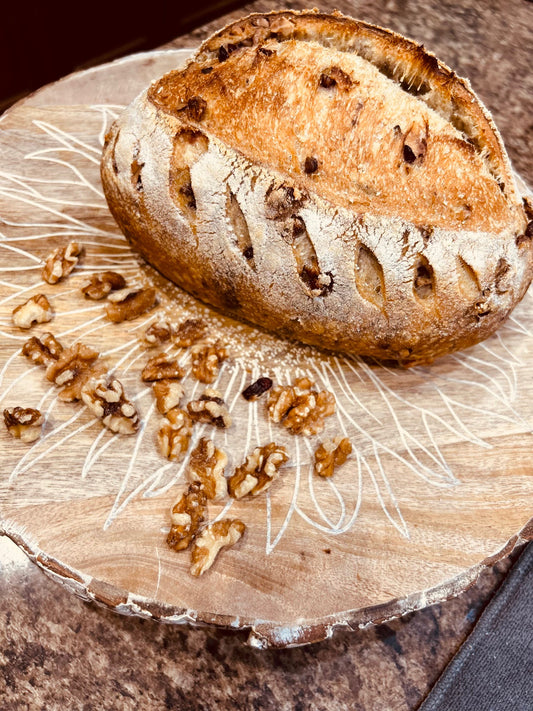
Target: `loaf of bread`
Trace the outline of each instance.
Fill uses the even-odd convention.
[[[142,92],[114,123],[104,147],[101,175],[109,208],[129,242],[154,267],[190,293],[230,315],[287,337],[320,347],[409,365],[430,362],[437,356],[472,345],[493,333],[525,294],[533,274],[533,217],[531,205],[518,189],[502,141],[489,114],[466,82],[419,45],[390,31],[334,13],[284,11],[264,15],[255,14],[229,25],[204,42],[184,68],[169,73]]]

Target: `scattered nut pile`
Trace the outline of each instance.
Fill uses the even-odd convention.
[[[140,336],[140,345],[147,349],[159,349],[144,363],[140,380],[151,385],[157,410],[162,417],[157,437],[160,453],[169,460],[177,463],[188,455],[185,477],[187,486],[171,509],[167,544],[176,551],[190,550],[192,575],[199,576],[210,568],[221,550],[234,545],[244,534],[246,527],[240,519],[218,518],[208,523],[208,503],[231,498],[240,500],[255,497],[267,491],[278,478],[289,457],[285,448],[273,442],[255,447],[231,473],[226,472],[229,457],[208,437],[200,437],[190,451],[195,425],[200,422],[222,430],[232,426],[232,417],[221,393],[213,386],[229,353],[226,344],[208,339],[208,324],[203,320],[189,318],[177,324],[161,318],[152,322]],[[139,429],[140,417],[133,400],[126,395],[123,385],[93,347],[77,341],[66,347],[49,331],[31,336],[24,344],[20,353],[32,363],[44,369],[46,378],[58,388],[58,398],[66,402],[80,402],[114,434],[131,435]],[[335,413],[335,399],[331,392],[317,389],[309,377],[299,377],[291,384],[275,386],[271,378],[263,376],[248,385],[241,395],[251,404],[264,396],[266,415],[293,435],[314,436],[323,431],[326,419]],[[121,274],[110,270],[93,274],[80,290],[84,298],[96,301],[105,300],[104,313],[113,324],[133,320],[155,308],[159,302],[156,289],[128,285]],[[26,443],[35,442],[41,435],[45,419],[38,409],[17,406],[4,409],[4,420],[8,433]],[[84,247],[75,241],[49,253],[44,262],[42,277],[48,285],[56,285],[73,273],[84,253]],[[352,452],[352,445],[345,436],[321,441],[314,453],[314,474],[330,478]],[[19,329],[26,330],[53,320],[54,311],[47,295],[39,292],[17,306],[12,313],[13,324]],[[208,386],[200,396],[183,404],[185,393],[183,382],[187,372],[183,364],[188,356],[192,378]]]
[[[176,551],[191,550],[190,573],[198,577],[210,568],[221,550],[237,543],[246,530],[246,525],[239,519],[217,519],[205,525],[209,501],[221,501],[228,496],[238,500],[259,495],[267,490],[279,478],[282,468],[289,459],[286,449],[273,442],[255,448],[228,477],[225,472],[228,456],[215,446],[212,440],[203,437],[190,453],[185,476],[189,486],[171,508],[171,527],[167,537],[167,544]],[[252,402],[270,391],[266,404],[268,414],[273,421],[282,425],[294,434],[316,435],[323,430],[326,418],[335,412],[335,400],[330,392],[316,390],[314,382],[307,378],[298,378],[293,385],[273,387],[271,378],[261,377],[241,392],[245,400]],[[188,413],[177,408],[166,413],[167,422],[160,431],[159,436],[163,454],[172,459],[182,459],[187,451],[194,422],[206,422],[216,427],[230,427],[231,417],[218,391],[208,387],[199,399],[187,404]],[[322,477],[330,477],[346,460],[353,448],[348,438],[338,437],[321,442],[315,451],[314,473]]]

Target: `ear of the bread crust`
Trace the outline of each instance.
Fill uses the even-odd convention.
[[[320,43],[326,47],[348,53],[354,53],[373,64],[383,74],[400,85],[403,90],[419,98],[465,135],[473,147],[482,155],[494,177],[510,200],[517,203],[519,199],[514,179],[502,140],[490,114],[474,93],[468,81],[460,77],[421,45],[387,29],[356,20],[338,13],[326,14],[315,11],[289,11],[260,14],[252,14],[226,26],[203,43],[197,53],[195,61],[206,66],[225,58],[242,47],[265,42],[272,37],[280,41],[295,40]]]
[[[341,17],[286,12],[265,16],[252,16],[229,27],[204,44],[184,70],[170,73],[152,86],[148,97],[160,109],[215,136],[255,163],[266,162],[270,167],[289,176],[295,184],[340,205],[362,212],[402,217],[420,225],[520,234],[525,226],[525,217],[507,158],[489,116],[465,83],[420,47],[389,32]]]

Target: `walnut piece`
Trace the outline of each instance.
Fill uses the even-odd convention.
[[[122,289],[109,295],[108,299],[110,303],[106,306],[106,313],[109,319],[115,323],[120,323],[126,320],[132,320],[155,307],[157,300],[157,293],[155,288],[149,287],[144,289],[135,287]]]
[[[212,388],[206,388],[205,392],[202,394],[198,400],[190,401],[187,405],[188,412],[193,419],[198,422],[205,422],[213,425],[219,428],[227,428],[231,426],[232,420],[226,405],[219,392]]]
[[[52,320],[53,314],[51,306],[46,296],[42,294],[37,294],[29,299],[25,302],[14,309],[12,313],[12,320],[15,326],[22,329],[30,329],[34,324],[41,323],[46,323]]]
[[[314,473],[322,477],[327,478],[332,476],[336,467],[338,467],[345,463],[352,450],[352,444],[348,438],[337,437],[333,439],[325,441],[318,446],[315,453]]]
[[[282,16],[273,16],[270,22],[270,26],[271,32],[276,34],[279,38],[286,39],[292,35],[295,31],[295,27],[294,23],[287,18]]]
[[[6,408],[3,412],[5,425],[9,433],[14,437],[20,439],[25,443],[30,443],[36,440],[40,437],[44,418],[38,409],[18,407]]]
[[[337,66],[332,66],[322,73],[319,80],[319,85],[323,88],[330,89],[337,87],[343,91],[348,91],[356,82],[353,81],[350,76]]]
[[[52,362],[57,360],[63,351],[63,347],[50,332],[46,332],[38,336],[33,336],[22,346],[22,354],[35,364],[47,366]]]
[[[335,413],[335,397],[330,391],[317,391],[314,387],[314,383],[308,378],[303,377],[296,380],[293,385],[276,387],[271,390],[268,401],[268,411],[272,420],[277,423],[281,423],[292,433],[307,436],[315,435],[323,430],[325,418]]]
[[[172,325],[167,321],[159,321],[152,324],[144,331],[142,338],[142,342],[147,348],[158,347],[171,340],[173,332]]]
[[[178,407],[183,396],[183,386],[177,380],[171,379],[163,379],[153,383],[153,390],[156,401],[157,408],[160,413],[164,415],[174,408]]]
[[[49,363],[46,372],[47,379],[59,387],[63,388],[59,394],[61,400],[70,402],[81,399],[81,391],[86,382],[92,378],[101,375],[104,369],[102,365],[95,363],[99,357],[98,352],[79,342],[63,350],[58,359]]]
[[[218,341],[214,344],[197,344],[191,348],[191,363],[193,376],[202,383],[210,384],[216,379],[220,365],[228,356],[227,350],[225,346]]]
[[[190,571],[193,576],[200,576],[211,567],[221,549],[235,544],[242,536],[246,528],[245,524],[241,521],[237,519],[223,519],[206,526],[196,538],[191,553],[191,564]]]
[[[182,347],[188,347],[196,343],[205,336],[207,329],[207,323],[199,319],[187,319],[179,325],[176,331],[174,341],[177,346]]]
[[[147,362],[142,372],[141,377],[144,382],[151,382],[166,379],[181,379],[184,375],[184,371],[179,365],[177,359],[172,357],[165,353],[160,353],[151,357]]]
[[[228,491],[233,498],[240,499],[249,494],[255,496],[268,489],[274,480],[278,478],[280,467],[289,459],[284,447],[278,446],[273,442],[261,447],[256,447],[251,454],[247,456],[246,460],[228,480]]]
[[[100,300],[106,297],[112,291],[125,288],[127,283],[122,275],[113,271],[104,271],[104,272],[93,274],[89,282],[84,285],[81,290],[85,297],[94,300]]]
[[[123,434],[133,434],[137,431],[139,424],[139,415],[134,405],[129,401],[125,395],[123,387],[118,379],[107,376],[99,378],[94,378],[87,382],[81,390],[81,399],[93,414],[101,420],[103,425],[113,432]]]
[[[43,280],[50,284],[55,284],[70,274],[76,266],[83,251],[83,246],[76,242],[70,242],[67,246],[57,248],[50,253],[47,257],[42,272],[42,276]]]
[[[158,433],[158,441],[161,452],[163,456],[172,461],[180,461],[185,455],[188,449],[193,428],[193,421],[187,412],[178,408],[174,408],[167,412],[162,425]]]
[[[198,531],[201,524],[204,520],[207,502],[207,498],[204,490],[202,484],[198,482],[191,483],[187,490],[173,506],[171,510],[171,528],[167,538],[167,544],[173,549],[177,551],[187,549]]]
[[[299,210],[308,197],[306,193],[298,188],[284,183],[274,183],[269,188],[265,196],[265,214],[268,219],[277,220],[283,220],[293,215]]]
[[[224,470],[227,463],[227,456],[223,451],[216,448],[213,442],[206,438],[201,438],[198,444],[192,451],[190,457],[186,474],[187,480],[191,483],[198,481],[203,485],[206,495],[208,499],[218,500],[227,495],[227,481],[224,475]]]

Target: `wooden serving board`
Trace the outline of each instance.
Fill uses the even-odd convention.
[[[184,61],[188,50],[142,54],[71,76],[34,94],[7,112],[0,121],[0,406],[39,407],[46,417],[42,439],[26,446],[0,428],[0,508],[2,529],[45,570],[76,593],[124,612],[172,622],[208,623],[250,630],[250,642],[258,646],[291,646],[328,637],[336,626],[362,627],[443,600],[467,588],[485,566],[506,554],[520,541],[533,538],[533,466],[531,460],[533,412],[533,320],[530,293],[493,338],[471,349],[442,359],[431,367],[396,370],[300,346],[221,316],[166,281],[131,252],[107,210],[99,179],[99,159],[105,132],[118,112],[151,80]],[[176,322],[191,316],[207,319],[210,336],[228,343],[231,353],[216,383],[231,408],[234,423],[227,432],[196,425],[194,440],[209,435],[229,456],[228,474],[256,445],[274,441],[287,447],[291,459],[267,495],[209,506],[209,520],[222,516],[240,517],[248,526],[242,541],[219,557],[212,569],[198,580],[189,574],[189,553],[170,551],[165,542],[170,507],[183,489],[185,463],[167,462],[158,451],[155,437],[160,423],[151,392],[139,377],[149,354],[138,337],[161,312]],[[143,424],[135,436],[112,435],[81,404],[61,402],[42,371],[19,354],[29,335],[12,327],[12,308],[38,292],[47,294],[55,311],[53,322],[32,329],[31,334],[50,330],[66,345],[79,340],[99,350],[136,402]],[[264,398],[251,405],[239,395],[257,376],[269,376],[283,385],[304,374],[336,394],[337,414],[329,420],[323,436],[347,435],[353,443],[353,454],[330,481],[312,475],[312,453],[321,438],[294,437],[267,419]],[[89,274],[105,269],[119,270],[131,284],[155,284],[161,295],[157,311],[118,326],[106,320],[101,302],[85,301],[79,290]],[[41,281],[42,259],[55,247],[73,240],[85,244],[85,258],[68,278],[53,287]],[[187,399],[199,394],[203,387],[188,374],[184,381]],[[179,355],[187,369],[189,353],[185,350]]]

